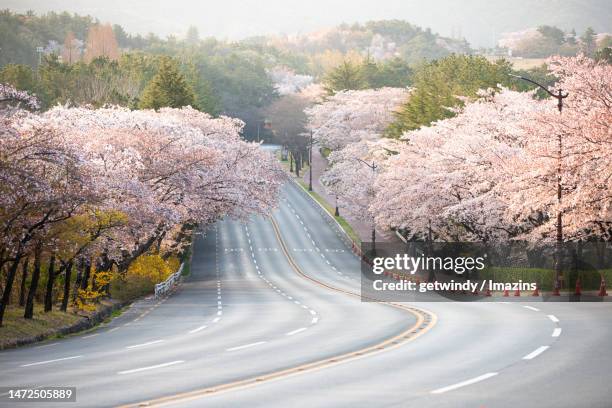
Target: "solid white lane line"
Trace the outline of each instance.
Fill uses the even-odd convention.
[[[318,321],[318,317],[314,317],[311,322],[311,324],[316,324]]]
[[[38,362],[25,364],[20,366],[21,367],[26,367],[39,365],[51,363],[61,361],[70,360],[80,358],[84,356],[80,355],[77,355],[79,356],[74,356],[56,359]]]
[[[207,328],[207,325],[202,325],[204,326],[201,326],[197,328],[190,331],[189,330],[189,334],[193,334],[198,332]]]
[[[286,333],[287,336],[291,336],[293,335],[301,332],[306,330],[308,329],[304,327],[304,328],[297,329],[290,332]]]
[[[531,353],[522,358],[525,360],[530,360],[536,357],[545,351],[550,347],[548,346],[542,346],[540,347]]]
[[[101,333],[95,333],[97,334],[86,335],[88,336],[84,336],[81,338],[85,339],[97,336]]]
[[[552,321],[556,323],[560,322],[559,321],[559,320],[556,316],[552,315],[548,315],[548,318]]]
[[[466,386],[474,384],[495,376],[499,374],[495,372],[491,372],[465,381],[431,391],[432,394],[440,394],[460,388]]]
[[[265,341],[259,341],[261,342],[257,342],[248,344],[241,346],[234,347],[226,349],[226,351],[234,351],[252,347],[266,343]]]
[[[216,323],[221,319],[219,317],[215,317],[217,318],[213,319],[212,323]]]
[[[115,328],[108,330],[108,333],[118,330],[120,327],[115,327]]]
[[[56,344],[60,344],[56,342],[57,343],[54,343],[44,344],[39,346],[33,347],[37,349],[39,348],[43,348],[58,345]]]
[[[552,337],[559,337],[562,331],[562,329],[560,328],[555,328],[552,334]]]
[[[121,375],[134,373],[153,369],[166,367],[169,366],[184,363],[184,360],[177,360],[170,362],[156,365],[152,366],[145,367],[129,370],[121,371],[117,373],[117,374]]]
[[[126,349],[130,349],[135,348],[142,347],[159,343],[165,341],[160,339],[161,340],[157,340],[149,342],[125,347]]]
[[[538,312],[539,310],[540,312],[540,309],[530,306],[523,306],[524,308],[534,311]]]

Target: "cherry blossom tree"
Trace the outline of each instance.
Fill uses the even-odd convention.
[[[511,212],[524,216],[536,209],[541,211],[550,219],[560,211],[563,217],[562,226],[566,240],[580,239],[592,236],[611,238],[612,222],[612,113],[612,65],[598,63],[587,57],[581,56],[569,58],[554,58],[549,61],[549,69],[559,79],[555,87],[568,93],[562,113],[558,112],[552,102],[545,109],[539,110],[520,125],[525,129],[524,148],[524,160],[513,161],[513,184],[507,186],[506,196]],[[543,224],[533,231],[537,238],[554,238],[555,220]],[[557,179],[560,168],[562,194],[562,203],[557,202]]]
[[[41,109],[38,99],[36,97],[29,94],[25,91],[20,91],[9,85],[0,83],[0,109],[6,110],[7,107],[18,107],[22,106],[28,109],[35,110]],[[3,113],[5,116],[6,112]]]
[[[497,187],[513,182],[509,166],[525,154],[520,146],[528,132],[519,124],[542,105],[528,93],[520,93],[506,90],[493,96],[483,91],[480,101],[468,104],[456,117],[435,123],[431,126],[403,134],[404,143],[399,149],[399,154],[389,159],[388,172],[381,175],[378,181],[379,193],[373,206],[379,223],[388,227],[408,229],[414,233],[424,233],[431,227],[437,236],[446,240],[484,240],[501,239],[517,235],[522,227],[521,223],[506,221],[506,205]]]
[[[341,149],[349,144],[363,140],[373,140],[378,139],[384,130],[393,119],[393,111],[408,98],[409,90],[402,88],[381,88],[364,90],[339,92],[329,98],[325,101],[306,110],[309,120],[308,127],[313,131],[314,137],[322,147],[334,150]]]
[[[40,265],[41,251],[48,251],[50,260],[47,283],[46,310],[51,310],[51,297],[55,277],[64,272],[69,283],[72,265],[84,259],[96,259],[96,271],[107,271],[114,267],[124,273],[135,259],[167,241],[167,247],[177,251],[197,225],[206,225],[227,215],[242,218],[267,212],[276,202],[281,172],[272,156],[256,145],[241,140],[242,121],[226,117],[215,118],[190,108],[132,111],[122,108],[89,109],[57,107],[41,115],[14,109],[0,116],[0,226],[4,232],[0,244],[0,267],[8,263],[8,275],[3,294],[0,321],[10,298],[12,285],[20,263],[26,254],[35,253],[35,265]],[[9,89],[6,93],[11,99],[29,101],[28,97]],[[29,314],[38,279],[36,274],[28,296]],[[70,287],[66,284],[62,308],[66,307]]]

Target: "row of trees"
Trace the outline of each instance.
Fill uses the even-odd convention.
[[[547,57],[554,55],[574,56],[580,52],[593,58],[598,50],[612,46],[612,36],[606,35],[598,40],[596,33],[590,26],[579,37],[574,29],[566,32],[555,26],[543,25],[535,28],[513,33],[508,33],[497,43],[501,47],[507,49],[515,56],[537,58]]]
[[[570,58],[557,58],[550,61],[548,70],[557,80],[555,87],[569,92],[562,115],[558,112],[555,100],[535,98],[533,92],[516,92],[503,87],[479,91],[476,99],[465,99],[462,106],[450,107],[454,117],[439,120],[415,130],[404,131],[399,140],[380,138],[379,133],[362,128],[363,136],[346,142],[344,123],[327,123],[327,129],[318,122],[319,114],[311,116],[311,123],[317,130],[319,141],[336,149],[330,156],[331,169],[326,174],[325,181],[355,215],[384,227],[406,230],[409,237],[419,239],[431,229],[436,239],[456,241],[466,240],[489,241],[522,238],[537,240],[555,239],[556,215],[559,211],[563,214],[564,239],[569,240],[612,240],[612,146],[610,140],[612,117],[612,66],[582,56]],[[329,117],[342,110],[330,101],[317,107]],[[350,103],[359,104],[363,96],[346,94],[348,100],[342,109],[351,110]],[[557,197],[557,182],[562,188],[563,201],[559,204]],[[375,172],[359,160],[376,164]],[[370,122],[364,114],[363,121]]]
[[[29,283],[25,304],[25,317],[32,318],[33,304],[41,276],[42,264],[46,264],[45,310],[50,310],[56,299],[62,299],[61,307],[64,311],[72,298],[76,304],[89,304],[110,291],[111,281],[122,283],[135,262],[154,253],[163,259],[181,255],[195,227],[208,224],[226,215],[246,217],[254,213],[264,213],[274,204],[280,182],[275,160],[256,145],[242,141],[240,134],[243,124],[240,120],[224,117],[214,118],[191,108],[132,111],[120,107],[99,109],[56,107],[40,115],[5,106],[0,119],[0,226],[2,233],[0,244],[0,269],[4,277],[0,315],[0,324],[8,303],[16,300],[12,290],[20,272],[22,285]],[[3,85],[0,96],[4,104],[18,101],[24,106],[36,107],[35,99]],[[57,291],[58,278],[63,281],[63,290]]]

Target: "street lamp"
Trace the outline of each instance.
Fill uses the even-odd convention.
[[[372,217],[372,229],[371,233],[372,245],[372,252],[375,257],[376,253],[376,225],[374,217]],[[356,159],[356,160],[369,167],[372,171],[373,178],[374,180],[376,170],[378,166],[373,160],[371,164],[361,159],[357,158]]]
[[[557,136],[558,147],[557,170],[557,200],[559,207],[557,213],[556,238],[555,255],[555,262],[554,269],[555,273],[554,280],[553,296],[560,296],[560,286],[559,279],[561,272],[561,258],[563,239],[562,212],[561,204],[562,202],[562,164],[563,142],[562,134],[559,132]],[[568,97],[569,93],[565,92],[559,88],[556,93],[549,90],[548,88],[537,82],[525,77],[510,74],[510,76],[532,83],[542,89],[548,94],[558,100],[557,107],[561,115],[563,108],[563,100]]]
[[[312,169],[313,165],[312,160],[313,137],[313,132],[311,128],[310,132],[309,147],[309,184],[308,191],[311,192],[313,191],[312,184]]]

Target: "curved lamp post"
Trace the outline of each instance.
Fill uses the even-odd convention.
[[[557,169],[557,200],[559,207],[557,212],[556,235],[555,260],[554,271],[555,270],[553,296],[560,296],[560,285],[559,278],[561,274],[561,258],[563,239],[562,212],[561,204],[563,191],[562,188],[562,165],[563,143],[563,136],[559,132],[557,136],[558,146]],[[559,88],[556,93],[551,91],[543,85],[535,81],[525,77],[510,74],[510,76],[532,83],[545,91],[545,92],[558,101],[557,107],[561,115],[563,108],[563,100],[568,97],[569,93],[565,92]]]

